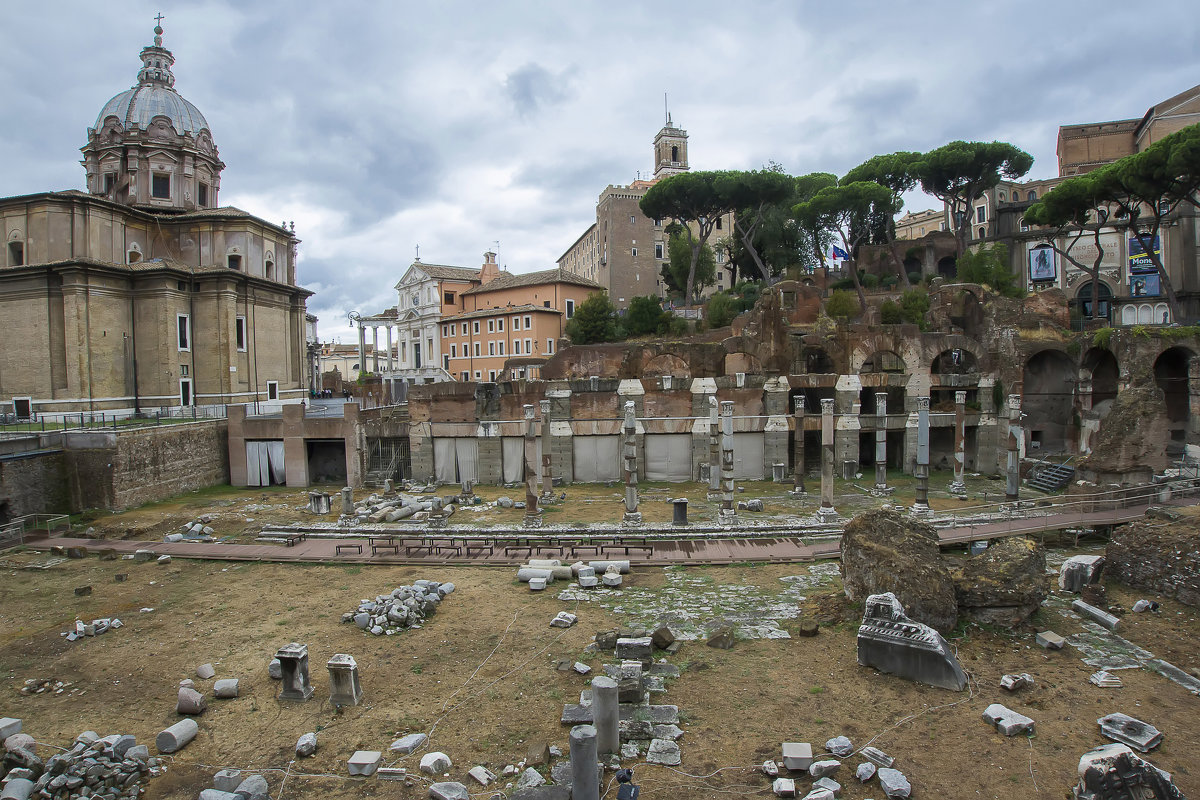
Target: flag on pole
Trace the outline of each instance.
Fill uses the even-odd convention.
[[[849,260],[849,256],[847,252],[835,245],[832,245],[832,260]]]

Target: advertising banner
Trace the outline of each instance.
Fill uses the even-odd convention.
[[[1160,276],[1156,273],[1130,275],[1130,297],[1149,297],[1161,295],[1161,289]]]
[[[1029,250],[1029,282],[1042,282],[1055,281],[1057,277],[1057,268],[1056,253],[1049,245],[1040,245]]]
[[[1151,255],[1147,251],[1142,239],[1131,237],[1128,242],[1129,273],[1135,273],[1158,272]],[[1154,256],[1161,259],[1160,241],[1159,236],[1155,235],[1152,240],[1146,241],[1150,246]]]

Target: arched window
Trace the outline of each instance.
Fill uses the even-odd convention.
[[[264,271],[265,277],[269,280],[275,280],[275,266],[273,253],[267,252],[264,264]]]
[[[1037,200],[1037,195],[1035,191],[1031,190],[1028,193],[1028,200],[1032,202]]]

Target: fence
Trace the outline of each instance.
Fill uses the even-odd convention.
[[[71,526],[68,515],[33,514],[16,518],[0,525],[0,550],[6,549],[20,545],[35,532],[44,532],[48,534],[53,531],[65,528],[69,530]]]
[[[162,407],[157,409],[134,412],[88,412],[52,414],[41,414],[32,420],[18,420],[11,414],[0,415],[0,436],[10,437],[23,434],[70,431],[125,430],[177,423],[213,419],[223,419],[227,417],[227,405],[197,407]]]

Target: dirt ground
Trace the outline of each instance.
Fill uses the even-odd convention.
[[[240,678],[240,698],[210,701],[195,742],[168,760],[168,772],[148,782],[147,798],[193,799],[223,766],[264,772],[274,798],[426,797],[426,787],[347,777],[344,762],[356,749],[383,750],[403,733],[423,732],[455,762],[449,774],[481,797],[492,796],[467,779],[467,769],[482,763],[496,773],[523,758],[531,742],[545,742],[567,750],[568,728],[558,723],[563,704],[576,702],[591,678],[554,670],[554,659],[579,659],[598,670],[605,659],[583,653],[596,631],[624,625],[628,618],[595,602],[565,603],[554,590],[532,595],[508,568],[279,565],[174,560],[169,564],[69,559],[44,570],[19,568],[48,558],[44,553],[10,552],[0,558],[0,715],[23,718],[24,730],[46,745],[66,746],[78,732],[130,733],[151,746],[156,733],[175,722],[176,686],[202,663],[214,663],[217,678]],[[1033,644],[1034,631],[1050,628],[1066,636],[1081,630],[1080,622],[1044,607],[1026,629],[1013,633],[963,624],[951,639],[971,680],[971,691],[958,693],[915,684],[856,664],[855,634],[861,609],[845,603],[836,582],[809,593],[799,610],[823,623],[818,637],[743,641],[727,652],[689,641],[670,661],[683,670],[654,701],[680,707],[683,762],[677,770],[634,763],[643,798],[772,796],[756,765],[778,755],[781,741],[811,741],[817,751],[831,737],[844,733],[859,747],[871,743],[895,757],[918,798],[1062,798],[1075,781],[1079,755],[1102,742],[1095,719],[1119,710],[1158,726],[1166,738],[1147,758],[1172,774],[1183,794],[1200,797],[1200,726],[1195,722],[1200,699],[1157,674],[1141,669],[1121,670],[1124,689],[1099,689],[1087,681],[1093,671],[1072,647],[1047,652]],[[232,494],[227,490],[185,498],[91,523],[112,532],[151,531],[201,511],[231,516],[218,534],[230,534],[235,514],[257,520],[234,535],[248,535],[275,512],[293,517],[300,493],[285,490]],[[457,589],[423,628],[388,637],[372,637],[339,619],[364,599],[421,578],[455,582]],[[1125,615],[1123,637],[1186,670],[1200,669],[1200,612],[1166,600],[1158,614]],[[307,703],[281,702],[265,667],[277,648],[292,641],[308,644],[314,697]],[[712,585],[782,591],[781,577],[807,574],[808,564],[686,568]],[[358,663],[366,703],[350,709],[330,707],[325,662],[335,653],[351,653]],[[1004,738],[979,718],[991,702],[1000,702],[1037,720],[1037,736]],[[119,615],[125,628],[72,643],[60,636],[74,621]],[[836,775],[848,800],[883,797],[876,780],[863,787],[854,777],[855,756]],[[663,569],[634,569],[628,585],[654,591],[665,585]],[[1029,671],[1037,686],[1011,695],[997,688],[1001,675]],[[321,746],[314,758],[295,762],[293,748],[299,735],[315,729]],[[20,694],[27,679],[63,681],[62,693]],[[1109,583],[1108,602],[1128,609],[1140,595]],[[550,618],[563,609],[579,614],[579,624],[567,630],[549,627]],[[384,763],[415,769],[421,753]],[[92,585],[91,596],[76,597],[74,587]],[[195,679],[199,689],[211,695],[211,681]],[[794,633],[799,618],[781,625]]]

